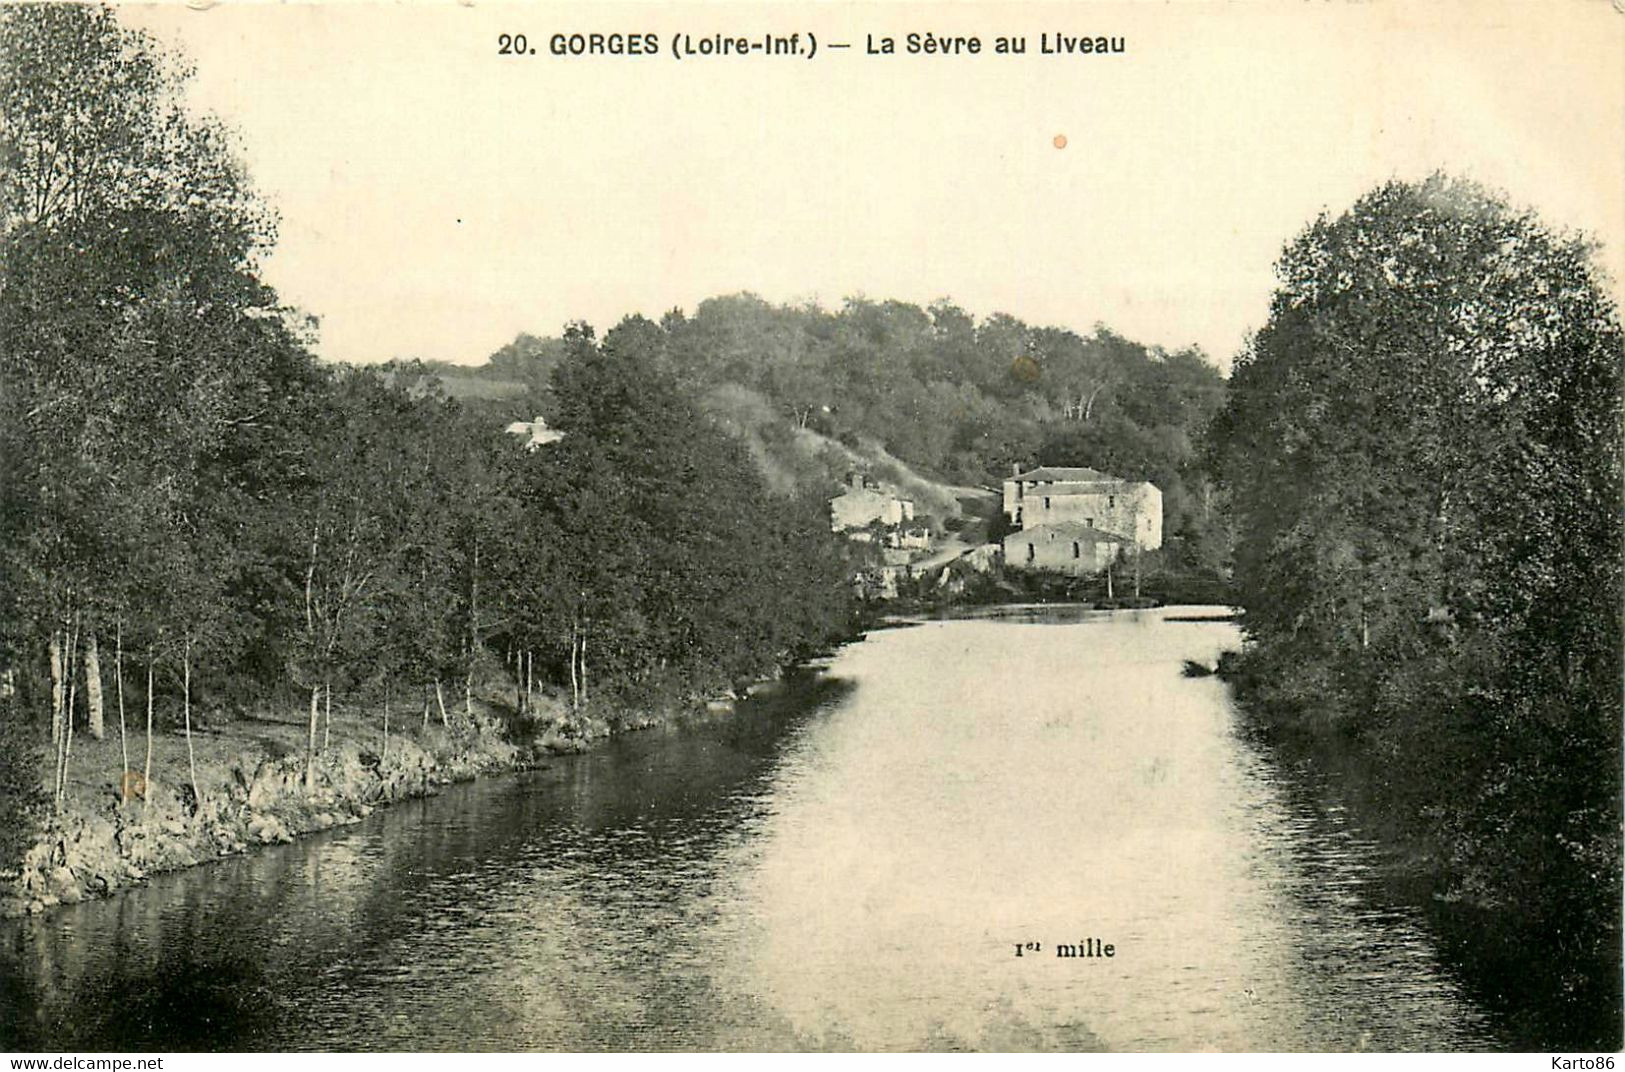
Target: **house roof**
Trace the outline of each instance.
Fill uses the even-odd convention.
[[[1111,494],[1123,492],[1134,485],[1129,481],[1113,478],[1107,478],[1102,480],[1084,481],[1057,481],[1046,486],[1043,490],[1043,495],[1056,496],[1094,494]]]
[[[1086,481],[1113,480],[1117,479],[1107,474],[1086,467],[1052,467],[1042,466],[1023,473],[1019,473],[1010,479],[1022,482]]]
[[[1038,539],[1057,539],[1126,544],[1131,542],[1128,538],[1089,526],[1080,522],[1062,522],[1030,527],[1011,533],[1005,537],[1006,541],[1023,537]]]
[[[511,434],[529,437],[526,444],[526,448],[534,448],[556,442],[564,437],[564,433],[548,427],[543,417],[537,416],[533,422],[515,421],[506,426],[505,431]]]
[[[897,488],[891,485],[882,484],[862,487],[863,488],[844,487],[841,493],[831,498],[831,502],[841,499],[852,497],[868,497],[883,500],[892,500],[912,504],[913,500],[901,494]]]

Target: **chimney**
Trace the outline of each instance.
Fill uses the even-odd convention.
[[[1011,476],[1015,477],[1019,475],[1021,471],[1021,467],[1018,462],[1012,461],[1010,466],[1011,470]]]
[[[856,471],[851,471],[848,475],[848,483],[851,488],[858,490],[862,490],[866,482],[864,475]]]

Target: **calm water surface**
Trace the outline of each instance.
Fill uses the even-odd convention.
[[[1165,622],[1166,612],[1105,612],[1013,611],[882,631],[840,652],[822,674],[715,726],[637,737],[530,775],[453,788],[434,800],[395,806],[360,825],[248,857],[157,879],[142,889],[0,928],[0,1041],[18,1048],[447,1049],[1450,1049],[1494,1046],[1484,1018],[1445,972],[1420,917],[1371,896],[1377,855],[1331,810],[1286,791],[1280,773],[1236,732],[1236,716],[1219,680],[1181,677],[1183,659],[1209,660],[1239,641],[1231,624]],[[1111,959],[1057,959],[1054,945],[1092,938],[1115,946]]]

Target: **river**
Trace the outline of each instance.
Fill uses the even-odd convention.
[[[1183,659],[1209,662],[1239,639],[1231,623],[1168,621],[1190,611],[1009,610],[875,631],[785,689],[704,726],[635,735],[527,775],[471,783],[298,843],[151,880],[139,890],[0,926],[0,1042],[19,1049],[471,1050],[694,1049],[1306,1050],[1495,1048],[1487,1019],[1450,976],[1420,914],[1375,895],[1380,861],[1338,810],[1298,791],[1243,735],[1222,682],[1181,676]],[[1104,952],[1112,956],[1057,956],[1057,945]]]

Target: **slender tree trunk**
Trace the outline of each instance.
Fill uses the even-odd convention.
[[[58,757],[55,786],[55,797],[56,809],[59,814],[65,802],[68,771],[71,754],[73,727],[73,710],[75,705],[77,676],[72,672],[76,661],[78,634],[77,621],[67,633],[67,642],[63,659],[63,665],[67,675],[67,690],[64,703],[62,736],[58,746]]]
[[[310,692],[306,763],[304,779],[307,795],[314,791],[314,763],[319,712],[320,685],[313,685]]]
[[[449,728],[449,719],[444,702],[440,678],[437,677],[434,681],[434,691],[443,727]]]
[[[1092,407],[1096,398],[1106,384],[1101,384],[1095,388],[1093,392],[1089,395],[1087,403],[1084,407],[1083,412],[1083,420],[1086,422],[1090,419],[1092,411]]]
[[[97,740],[103,739],[105,734],[104,701],[97,634],[92,630],[87,636],[84,658],[84,668],[86,680],[86,694],[88,718],[87,729],[91,737]]]
[[[530,649],[525,650],[525,685],[527,708],[531,702],[534,694],[533,653]]]
[[[578,710],[580,706],[580,688],[578,672],[578,643],[577,626],[572,622],[569,663],[572,694],[572,710]]]
[[[48,646],[51,678],[52,700],[52,713],[51,736],[53,743],[58,743],[61,739],[63,719],[63,703],[66,693],[64,678],[63,651],[63,632],[53,629],[50,635]]]
[[[154,702],[154,681],[155,653],[149,647],[148,669],[146,687],[146,738],[145,761],[142,790],[143,796],[143,812],[149,811],[151,799],[151,779],[153,754]]]
[[[314,522],[308,562],[304,585],[304,604],[307,633],[312,639],[313,643],[316,633],[314,613],[314,579],[317,563],[320,528],[320,510],[324,501],[324,496],[318,501],[318,513]]]
[[[472,689],[479,647],[479,627],[478,580],[480,564],[480,541],[476,530],[473,542],[470,582],[470,612],[468,646],[468,662],[465,680],[465,716],[472,725],[474,718],[472,703]]]
[[[63,752],[66,734],[66,727],[71,703],[70,680],[63,680],[61,684],[61,696],[53,698],[58,709],[55,718],[53,728],[53,778],[52,791],[53,809],[60,813],[63,759]],[[68,655],[66,641],[62,646],[62,660],[65,669],[71,671],[71,662]]]
[[[52,674],[52,794],[53,810],[57,810],[60,792],[63,709],[66,698],[66,685],[60,675],[63,659],[63,643],[54,629],[50,641],[50,658]]]
[[[389,725],[391,690],[389,681],[386,677],[385,686],[383,712],[383,741],[380,756],[380,768],[387,760],[389,737]]]
[[[54,796],[58,812],[62,809],[62,801],[67,793],[68,777],[68,757],[73,754],[73,703],[77,690],[78,679],[73,671],[78,651],[78,626],[76,622],[67,629],[67,640],[62,651],[62,669],[68,693],[62,696],[62,736],[57,742],[57,771],[55,775]]]
[[[476,531],[473,544],[472,563],[470,579],[470,611],[468,647],[469,667],[469,675],[472,676],[479,646],[479,606],[478,599],[479,591],[478,580],[480,564],[480,542]]]
[[[583,623],[580,647],[580,667],[581,701],[584,705],[589,702],[587,648],[588,629]]]
[[[1114,595],[1112,569],[1109,563],[1106,570],[1107,594],[1107,599],[1110,600],[1114,599]]]
[[[71,690],[64,695],[64,714],[62,724],[53,746],[53,781],[52,796],[54,813],[59,815],[62,809],[62,805],[67,727],[71,719]]]
[[[430,712],[430,705],[429,690],[426,684],[423,689],[422,700],[422,730],[426,732],[429,726]]]
[[[319,496],[316,516],[313,520],[313,525],[308,562],[304,582],[304,608],[307,634],[311,641],[314,654],[317,649],[317,638],[314,605],[314,579],[317,566],[321,523],[321,511],[325,504],[325,496]],[[314,789],[314,766],[320,685],[312,685],[310,694],[306,760],[304,776],[305,789],[308,796]]]
[[[129,765],[122,670],[122,621],[116,627],[115,655],[116,698],[119,722],[122,764],[121,771],[121,781],[129,773]]]
[[[322,747],[325,752],[330,746],[331,714],[332,699],[331,694],[331,684],[328,680],[324,685],[324,704],[323,737]]]
[[[183,647],[183,714],[188,755],[189,773],[196,808],[201,809],[203,801],[198,787],[190,721],[190,639],[186,638]]]

